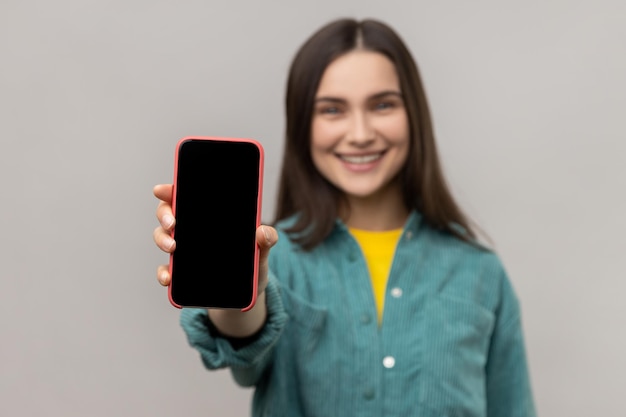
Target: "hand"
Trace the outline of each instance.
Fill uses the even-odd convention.
[[[153,239],[157,246],[163,251],[167,253],[172,253],[175,249],[176,244],[171,235],[175,225],[175,219],[173,215],[171,206],[172,200],[172,184],[164,184],[162,185],[156,185],[153,189],[153,194],[160,200],[156,212],[157,219],[159,220],[160,226],[155,229],[153,233]],[[157,271],[157,278],[160,284],[164,286],[169,286],[170,280],[169,267],[167,264],[158,266]]]
[[[156,185],[153,190],[154,195],[160,200],[156,211],[156,215],[160,225],[154,230],[153,235],[154,241],[159,248],[166,253],[173,253],[177,243],[172,239],[171,234],[175,226],[175,220],[172,210],[172,184],[163,184],[161,185]],[[277,231],[272,227],[263,225],[256,229],[256,241],[260,248],[259,267],[259,276],[258,295],[262,294],[267,285],[268,277],[268,258],[270,248],[277,242],[278,238]],[[157,278],[160,284],[164,286],[169,286],[171,278],[169,271],[169,266],[166,264],[158,266],[157,271]]]

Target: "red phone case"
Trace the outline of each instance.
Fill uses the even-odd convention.
[[[176,200],[177,192],[178,164],[179,150],[183,142],[190,140],[225,141],[230,142],[245,142],[253,144],[258,148],[260,157],[259,164],[259,180],[258,187],[257,210],[256,227],[258,228],[261,223],[261,215],[262,193],[264,165],[264,150],[261,144],[257,141],[253,139],[241,138],[213,137],[199,136],[189,136],[181,139],[177,144],[175,154],[174,173],[172,197],[172,208],[175,219],[176,217]],[[253,308],[256,302],[258,285],[259,248],[255,240],[254,257],[253,292],[251,303],[240,311],[244,312]],[[175,307],[181,309],[183,306],[176,304],[172,298],[171,289],[171,282],[168,291],[168,296],[171,304]],[[173,254],[170,254],[169,270],[170,276],[172,276]],[[175,238],[175,228],[170,237]]]

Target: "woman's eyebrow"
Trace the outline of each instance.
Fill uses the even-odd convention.
[[[382,98],[389,95],[396,96],[399,98],[403,98],[403,96],[401,92],[396,90],[387,90],[375,94],[369,97],[369,100],[374,100]]]
[[[403,98],[402,92],[395,90],[386,90],[374,94],[368,97],[367,100],[374,100],[382,98],[388,96],[396,96],[399,98]],[[339,103],[339,104],[348,102],[345,99],[337,97],[327,96],[322,96],[315,99],[315,103],[322,102]]]
[[[340,103],[344,103],[347,101],[344,99],[339,98],[335,97],[323,96],[315,99],[315,102],[323,102]]]

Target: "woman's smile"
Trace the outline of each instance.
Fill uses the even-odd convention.
[[[347,169],[354,172],[364,172],[369,171],[377,167],[384,156],[385,151],[379,151],[381,152],[362,154],[336,154],[341,161],[345,167]]]

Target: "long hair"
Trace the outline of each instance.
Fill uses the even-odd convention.
[[[320,81],[327,66],[338,57],[356,49],[378,52],[386,56],[395,66],[399,79],[409,123],[410,139],[409,154],[405,165],[399,174],[404,202],[407,208],[419,211],[426,222],[436,229],[447,231],[464,240],[474,239],[475,235],[468,220],[452,197],[443,175],[436,147],[429,107],[416,63],[401,38],[388,26],[376,20],[366,20],[340,19],[327,24],[311,36],[296,53],[289,72],[286,95],[286,142],[278,193],[275,222],[297,214],[295,223],[285,231],[306,250],[312,249],[327,237],[334,227],[343,193],[323,177],[315,167],[311,154],[311,128],[314,102]]]

